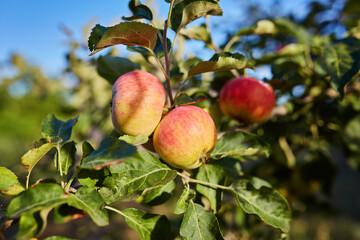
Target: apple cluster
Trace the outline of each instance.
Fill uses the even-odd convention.
[[[215,125],[213,120],[209,114],[201,108],[189,105],[179,106],[171,110],[164,115],[163,110],[165,106],[166,98],[166,94],[165,89],[160,80],[150,73],[142,71],[133,71],[119,77],[113,86],[112,111],[112,120],[115,130],[122,134],[134,136],[142,135],[151,136],[154,149],[163,161],[173,167],[181,169],[193,169],[198,168],[201,164],[207,160],[210,154],[215,147],[217,140],[217,134]],[[264,121],[270,116],[275,104],[275,96],[271,87],[254,78],[248,77],[239,77],[230,80],[225,84],[220,93],[219,100],[220,108],[223,114],[231,118],[247,123]]]

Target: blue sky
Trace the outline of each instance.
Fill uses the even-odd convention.
[[[82,34],[84,27],[92,21],[106,26],[116,24],[116,18],[119,22],[121,16],[129,16],[130,13],[127,6],[128,0],[108,0],[104,1],[82,0],[65,0],[61,1],[49,0],[3,0],[0,4],[0,30],[2,34],[0,38],[0,72],[7,72],[6,66],[12,53],[18,53],[24,56],[28,61],[34,65],[40,66],[48,75],[57,75],[65,67],[65,54],[67,49],[66,42],[67,38],[60,29],[61,24],[67,26],[75,34],[75,38],[81,40],[85,40]],[[212,18],[212,24],[227,24],[235,19],[239,19],[241,15],[241,4],[246,1],[240,0],[221,0],[219,5],[223,8],[224,14],[222,17],[216,17]],[[295,0],[291,1],[279,0],[280,1],[283,12],[293,12],[301,16],[306,10],[308,0]],[[164,15],[167,11],[168,5],[164,0],[154,0],[151,2],[157,2],[157,10]],[[256,0],[270,9],[273,7],[273,0]],[[220,34],[215,37],[215,40],[220,41],[226,36]],[[227,28],[229,29],[235,25],[230,25]],[[142,0],[143,4],[148,1]]]

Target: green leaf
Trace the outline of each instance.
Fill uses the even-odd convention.
[[[208,61],[203,61],[190,68],[188,75],[188,79],[189,78],[196,75],[208,72],[225,71],[234,69],[238,69],[249,68],[253,69],[253,65],[244,56],[238,53],[233,54],[228,52],[221,52],[223,53],[216,54]]]
[[[25,190],[18,180],[18,177],[10,170],[4,167],[0,167],[0,192],[3,194],[10,196],[15,196],[19,194],[23,191]]]
[[[176,214],[180,214],[184,213],[187,209],[191,200],[196,196],[196,191],[187,187],[185,187],[179,199],[176,203],[173,212]]]
[[[7,211],[7,217],[12,218],[16,218],[22,215],[30,214],[43,209],[56,206],[67,202],[68,195],[64,191],[64,190],[60,185],[53,183],[39,183],[39,184],[26,190],[21,194],[12,200],[9,205]]]
[[[330,74],[332,86],[340,93],[340,97],[343,98],[344,92],[344,88],[355,76],[359,74],[360,68],[360,49],[353,49],[348,45],[342,42],[324,48],[321,55],[319,59],[321,66]],[[356,41],[359,46],[360,41],[356,40]]]
[[[107,204],[111,204],[120,201],[127,201],[132,200],[138,196],[143,190],[158,187],[166,184],[177,176],[176,170],[172,170],[166,165],[160,162],[160,160],[146,151],[138,151],[136,154],[125,159],[124,162],[118,165],[111,166],[111,171],[112,175],[107,177],[103,183],[105,186],[100,189],[100,193]]]
[[[82,163],[79,167],[83,169],[89,169],[98,170],[105,167],[121,163],[123,159],[132,155],[136,152],[136,147],[129,144],[116,138],[108,137],[103,140],[100,144],[100,147],[91,153],[83,159]]]
[[[196,179],[199,180],[219,185],[223,185],[225,181],[225,178],[227,174],[223,168],[217,165],[209,164],[205,164],[207,165],[202,165],[199,169],[197,176],[196,174]],[[209,200],[212,209],[215,213],[221,208],[222,191],[221,189],[217,189],[207,186],[201,184],[197,184],[196,186],[196,190],[203,195]]]
[[[40,226],[39,225],[39,219],[36,219],[33,214],[27,214],[22,216],[21,215],[19,222],[19,226],[17,234],[15,235],[13,239],[29,239],[32,237],[36,236],[36,235],[39,231]]]
[[[347,144],[347,146],[351,151],[360,153],[360,115],[358,115],[350,120],[345,127],[344,135],[344,139]],[[1,179],[1,175],[0,177]]]
[[[219,16],[222,15],[222,10],[217,2],[212,0],[200,0],[196,1],[192,0],[184,0],[174,6],[171,17],[171,28],[176,32],[177,32],[191,22],[201,17],[208,15],[215,15]]]
[[[248,180],[244,179],[230,185],[229,187],[233,193],[237,200],[239,204],[245,212],[252,214],[256,214],[266,223],[272,226],[279,228],[284,232],[288,232],[290,229],[291,211],[289,206],[287,202],[283,196],[278,192],[270,187],[264,186],[263,182],[257,182],[257,184],[253,184]]]
[[[211,154],[211,158],[218,159],[226,157],[237,157],[235,158],[246,156],[263,156],[268,157],[270,153],[270,149],[269,145],[258,137],[257,135],[240,131],[230,132],[226,133],[218,139],[217,143],[214,150]]]
[[[108,168],[103,168],[99,170],[91,170],[83,169],[79,172],[77,176],[78,180],[83,186],[90,187],[99,187],[103,186],[102,184],[105,179],[110,173]]]
[[[193,26],[181,29],[179,33],[187,39],[190,39],[202,41],[205,43],[205,46],[211,49],[213,49],[211,45],[212,41],[211,36],[209,32],[206,28],[205,25],[200,25],[202,26]]]
[[[122,213],[125,218],[126,223],[132,228],[138,232],[142,240],[150,240],[161,239],[168,240],[173,239],[171,235],[171,227],[169,222],[165,215],[161,215],[151,214],[146,212],[142,210],[131,208],[129,208],[122,211]]]
[[[139,0],[131,0],[129,3],[129,8],[133,14],[133,16],[129,17],[122,17],[122,19],[127,20],[146,19],[151,21],[153,18],[153,16],[151,10],[145,5],[141,4]]]
[[[139,46],[148,49],[154,49],[158,38],[156,29],[150,25],[144,23],[138,22],[123,22],[119,24],[106,30],[103,34],[101,38],[94,48],[94,51],[89,55],[93,55],[98,52],[104,49],[115,45],[122,44],[128,46]]]
[[[58,144],[62,142],[62,139],[60,138],[53,138],[56,140],[53,140],[41,145],[40,147],[31,149],[21,157],[21,163],[22,165],[27,167],[29,172],[34,167],[39,160],[53,148],[57,146]]]
[[[63,145],[60,150],[60,159],[58,152],[56,153],[55,158],[55,163],[56,169],[57,167],[60,172],[60,167],[63,174],[67,174],[69,169],[75,164],[76,158],[76,146],[75,148],[76,143],[73,141],[69,142],[68,142]],[[60,166],[57,165],[60,164]]]
[[[186,240],[217,240],[224,239],[220,230],[219,224],[216,216],[212,213],[205,210],[204,207],[191,201],[185,213],[180,229],[180,235]]]
[[[272,21],[268,20],[261,20],[257,22],[257,26],[244,29],[242,29],[236,33],[237,36],[250,35],[255,34],[259,35],[266,34],[274,34],[278,32],[275,25]]]
[[[86,141],[85,140],[82,144],[82,153],[83,151],[82,159],[89,155],[89,154],[95,150],[92,146],[91,144]]]
[[[72,220],[80,218],[84,216],[85,214],[85,212],[84,211],[68,205],[66,204],[62,204],[64,205],[57,206],[54,208],[53,215],[54,222],[59,224],[62,223],[66,223]]]
[[[74,239],[73,239],[61,236],[51,236],[44,239],[45,240],[76,240]]]
[[[199,96],[194,99],[187,94],[185,93],[183,93],[176,97],[175,101],[175,105],[184,105],[195,104],[199,102],[200,102],[206,98],[206,96]]]
[[[219,166],[226,171],[227,175],[227,177],[232,177],[230,178],[237,179],[244,175],[239,159],[234,159],[229,157],[226,157],[212,163]]]
[[[156,187],[147,192],[142,201],[142,203],[144,203],[151,206],[159,205],[165,202],[171,197],[176,185],[174,181],[170,181],[165,185]]]
[[[311,45],[313,41],[313,37],[303,26],[299,25],[292,21],[287,19],[276,19],[273,21],[275,25],[277,30],[282,33],[289,34],[295,37],[298,41],[300,43]]]
[[[65,122],[58,119],[52,114],[50,114],[44,118],[42,122],[42,134],[46,137],[54,138],[58,137],[62,139],[62,144],[63,144],[69,140],[71,136],[73,127],[77,123],[78,119],[78,117],[69,120]]]
[[[94,51],[96,46],[103,36],[106,31],[112,28],[113,27],[106,27],[102,26],[99,24],[97,24],[92,30],[90,36],[88,40],[88,46],[90,51]]]
[[[127,142],[129,144],[134,145],[134,146],[143,144],[147,142],[148,142],[149,138],[148,136],[144,135],[133,136],[129,135],[124,135],[120,137],[119,136],[119,140],[121,140]]]
[[[108,213],[104,208],[103,210],[104,202],[98,192],[93,188],[84,187],[80,187],[76,192],[75,194],[69,196],[69,200],[68,204],[76,208],[83,210],[88,213],[94,222],[99,226],[105,226],[109,224],[109,220]]]
[[[112,85],[113,85],[118,78],[122,75],[128,72],[140,69],[140,65],[133,62],[126,58],[117,57],[113,57],[109,55],[105,55],[107,56],[100,56],[97,61],[97,70],[100,76],[104,78]]]

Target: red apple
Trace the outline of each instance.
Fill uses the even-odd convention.
[[[255,78],[245,76],[231,79],[225,84],[221,90],[219,98],[219,103],[222,113],[230,118],[246,123],[261,122],[267,120],[269,116],[270,116],[275,105],[275,97],[273,89],[268,85]]]
[[[217,134],[215,125],[210,115],[200,108],[195,106],[181,106],[172,110],[161,120],[154,133],[153,141],[155,150],[166,163],[173,167],[183,169],[193,169],[198,167],[207,159],[214,148],[217,140]]]
[[[120,76],[113,85],[112,92],[113,96],[112,101],[112,121],[115,129],[120,133],[134,136],[141,135],[145,135],[149,136],[154,130],[161,119],[164,105],[166,100],[166,95],[164,87],[158,78],[149,73],[141,71],[133,71]]]

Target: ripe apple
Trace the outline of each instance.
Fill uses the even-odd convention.
[[[252,77],[243,76],[231,79],[221,88],[219,99],[219,103],[222,113],[230,118],[246,123],[261,122],[266,120],[270,116],[275,105],[275,97],[273,89],[268,85]]]
[[[166,95],[164,87],[158,78],[151,74],[143,71],[132,71],[119,77],[114,84],[112,90],[112,121],[115,129],[120,133],[134,136],[141,135],[145,135],[149,136],[154,130],[161,119],[164,105],[166,100]]]
[[[161,121],[154,132],[153,141],[155,150],[166,163],[173,167],[183,169],[193,169],[198,167],[207,159],[214,148],[217,140],[217,134],[215,125],[210,115],[200,108],[195,106],[180,106],[170,111]]]

